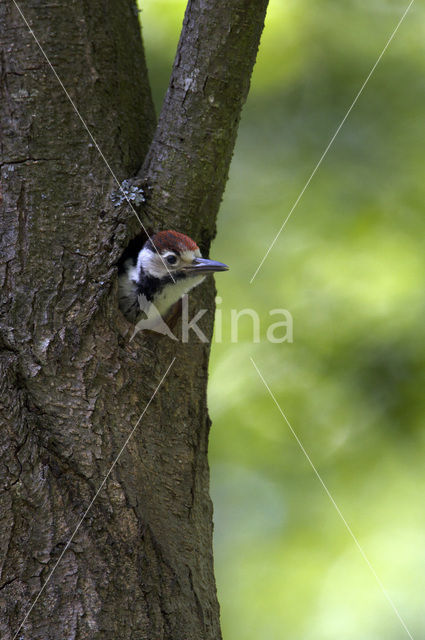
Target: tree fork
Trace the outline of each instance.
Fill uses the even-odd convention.
[[[0,274],[2,292],[0,323],[1,425],[0,507],[1,531],[0,631],[2,638],[12,639],[43,585],[45,589],[19,632],[19,638],[96,638],[193,640],[221,638],[212,562],[212,523],[207,456],[209,420],[205,401],[209,347],[195,340],[183,345],[155,335],[128,340],[128,325],[117,309],[115,264],[139,224],[127,205],[113,207],[109,195],[117,186],[27,28],[13,0],[0,6],[1,48],[1,177],[3,196],[0,224]],[[18,4],[119,181],[139,171],[139,180],[149,187],[147,203],[139,213],[146,224],[155,228],[174,228],[192,235],[208,251],[231,159],[241,107],[246,97],[267,6],[266,0],[189,1],[168,91],[157,128],[135,8],[130,0],[96,0],[44,5],[34,0],[24,0]],[[173,358],[175,363],[47,584],[46,580]],[[193,297],[211,311],[203,331],[212,336],[213,285],[198,290]]]

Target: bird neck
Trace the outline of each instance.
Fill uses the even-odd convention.
[[[143,294],[149,302],[154,304],[161,316],[186,293],[199,284],[204,280],[205,276],[188,276],[184,273],[173,272],[173,280],[169,274],[161,278],[157,278],[147,273],[141,267],[137,284],[138,294]]]

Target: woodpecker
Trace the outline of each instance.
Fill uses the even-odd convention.
[[[165,230],[157,233],[149,238],[137,255],[126,259],[119,272],[119,307],[128,320],[135,323],[141,314],[141,299],[146,300],[155,307],[155,312],[164,317],[170,309],[186,293],[201,283],[209,273],[228,270],[228,266],[220,262],[203,258],[197,244],[188,236],[173,230]]]

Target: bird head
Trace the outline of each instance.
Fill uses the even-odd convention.
[[[202,257],[198,245],[189,237],[176,231],[169,230],[159,232],[152,236],[146,241],[141,250],[125,259],[120,267],[119,276],[119,302],[121,311],[132,322],[136,321],[140,313],[140,297],[153,304],[157,312],[163,317],[179,299],[203,281],[208,273],[228,270],[228,266],[222,263]]]
[[[204,276],[208,273],[228,270],[228,266],[220,262],[204,258],[202,258],[198,245],[188,236],[172,230],[157,232],[146,242],[138,257],[138,267],[141,267],[146,275],[161,280],[168,277],[173,280],[177,278]]]

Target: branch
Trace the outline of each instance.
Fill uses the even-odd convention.
[[[164,225],[169,225],[191,234],[207,246],[214,235],[215,221],[227,178],[242,107],[246,99],[263,26],[268,0],[189,0],[169,85],[154,138],[140,174],[141,179],[151,187],[147,207],[147,214]]]

